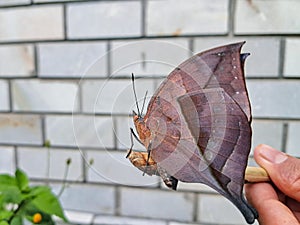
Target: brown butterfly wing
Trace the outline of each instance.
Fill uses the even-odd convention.
[[[152,142],[151,157],[164,169],[178,180],[186,182],[199,182],[207,184],[231,200],[241,210],[248,222],[253,222],[257,216],[252,208],[247,204],[242,196],[244,173],[250,148],[251,136],[250,120],[251,121],[250,107],[243,74],[244,55],[239,54],[243,43],[237,43],[206,51],[192,57],[177,67],[160,86],[150,101],[147,112],[144,119],[151,132]],[[210,108],[213,104],[217,108]]]
[[[202,92],[193,92],[180,97],[178,100],[183,114],[192,133],[193,137],[197,138],[196,141],[200,151],[197,152],[202,161],[198,165],[200,173],[191,179],[193,180],[184,180],[187,182],[193,182],[195,181],[205,183],[205,180],[210,180],[211,182],[207,184],[232,201],[241,211],[249,223],[252,223],[257,216],[256,211],[246,203],[242,193],[244,180],[244,172],[247,164],[242,162],[247,162],[251,139],[251,128],[246,116],[242,110],[230,96],[220,88],[216,89],[209,89]],[[183,175],[180,171],[174,176],[180,180]]]

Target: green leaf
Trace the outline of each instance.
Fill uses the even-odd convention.
[[[0,225],[8,225],[10,224],[6,221],[0,221]]]
[[[22,225],[23,224],[22,217],[20,216],[14,216],[14,217],[11,222],[10,225]]]
[[[13,212],[12,211],[2,210],[0,212],[0,221],[3,220],[8,220],[13,214]]]
[[[34,186],[33,188],[32,186],[30,193],[34,196],[36,196],[40,194],[45,193],[51,192],[50,188],[47,186]]]
[[[64,215],[63,210],[56,196],[52,193],[50,189],[45,189],[42,191],[41,189],[37,196],[32,202],[38,209],[46,213],[51,215],[55,215],[59,217],[65,221],[67,221],[66,217]]]
[[[21,191],[28,191],[29,187],[29,180],[27,176],[22,170],[18,169],[17,169],[15,173],[16,179],[16,181],[18,186]]]
[[[38,196],[40,192],[41,193],[46,190],[49,190],[49,187],[45,186],[36,186],[32,187],[28,187],[27,191],[22,193],[22,196],[23,200],[31,200],[37,196]]]
[[[7,174],[3,174],[1,175],[0,176],[0,187],[3,186],[16,186],[17,184],[16,179],[14,177]]]
[[[14,203],[19,204],[23,199],[23,198],[19,189],[17,186],[3,186],[1,187],[0,188],[1,203],[3,204],[4,203]]]

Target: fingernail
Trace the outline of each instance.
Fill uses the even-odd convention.
[[[279,151],[278,151],[271,147],[266,145],[262,145],[264,146],[261,146],[259,154],[262,158],[271,163],[275,164],[279,164],[285,161],[288,157],[287,155]]]

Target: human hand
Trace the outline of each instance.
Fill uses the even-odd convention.
[[[300,159],[295,158],[278,151],[271,147],[266,145],[258,145],[254,152],[254,157],[256,162],[267,171],[273,183],[268,183],[264,182],[260,183],[246,184],[245,189],[246,196],[248,200],[257,210],[259,214],[258,222],[262,225],[299,225],[300,217]]]

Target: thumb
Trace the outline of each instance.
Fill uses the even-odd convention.
[[[300,202],[300,159],[297,159],[279,151],[269,146],[265,145],[260,145],[255,148],[254,157],[257,163],[267,171],[270,177],[273,182],[283,193],[292,198]]]

